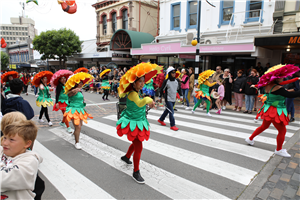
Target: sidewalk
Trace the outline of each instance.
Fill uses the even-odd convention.
[[[280,162],[275,169],[271,174],[268,179],[254,199],[257,200],[268,200],[295,199],[300,200],[300,187],[299,189],[300,181],[300,142],[300,138],[297,143],[293,145],[293,146],[288,152],[293,157],[289,158],[282,158]]]

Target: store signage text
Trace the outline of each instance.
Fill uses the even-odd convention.
[[[290,37],[289,40],[289,44],[293,44],[297,43],[300,44],[300,37],[296,37],[298,36],[294,37]]]
[[[149,47],[149,51],[152,52],[164,52],[171,51],[172,50],[171,45],[168,45],[166,46],[163,45],[159,47],[158,46],[154,47]]]

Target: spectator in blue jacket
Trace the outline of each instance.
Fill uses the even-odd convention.
[[[26,117],[29,120],[33,118],[34,116],[34,112],[28,101],[24,100],[20,95],[23,89],[23,82],[18,78],[16,78],[9,82],[11,91],[12,93],[7,95],[5,100],[4,101],[2,113],[4,115],[7,113],[11,112],[16,111],[22,112]]]

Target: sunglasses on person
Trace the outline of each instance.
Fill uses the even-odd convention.
[[[171,73],[177,73],[175,71],[171,71]]]

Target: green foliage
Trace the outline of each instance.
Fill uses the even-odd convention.
[[[64,61],[67,56],[70,56],[75,53],[80,53],[81,51],[81,46],[82,42],[79,39],[79,38],[72,30],[64,28],[64,29],[55,30],[51,30],[44,32],[34,38],[33,43],[34,49],[38,51],[42,55],[41,59],[43,60],[50,59],[57,59],[59,60],[64,59]]]
[[[7,53],[1,51],[1,68],[2,70],[6,70],[9,63],[9,57]]]

